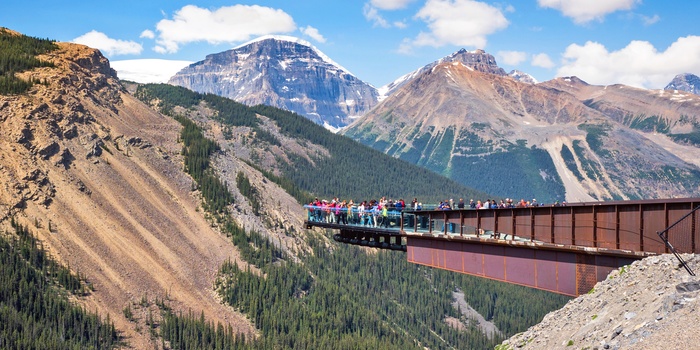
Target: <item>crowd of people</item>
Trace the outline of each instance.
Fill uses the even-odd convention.
[[[319,201],[318,197],[307,205],[308,221],[350,225],[359,225],[373,227],[392,227],[400,224],[400,216],[403,209],[414,210],[423,210],[423,204],[415,198],[407,205],[403,199],[394,200],[383,197],[379,200],[374,199],[355,202],[351,200],[341,200],[336,197],[329,201],[324,199]],[[515,202],[510,198],[506,198],[499,201],[490,199],[484,201],[471,199],[467,204],[462,197],[456,202],[452,199],[442,201],[436,206],[430,206],[426,209],[449,210],[478,209],[519,208],[545,206],[534,199],[530,201],[521,200]],[[566,203],[557,201],[551,206],[559,206],[566,205]]]
[[[512,198],[501,199],[498,203],[495,199],[487,199],[486,201],[476,200],[470,199],[469,203],[465,203],[464,199],[460,198],[456,204],[453,199],[451,199],[442,201],[438,204],[437,209],[445,210],[458,209],[487,209],[510,208],[519,208],[545,206],[534,199],[531,201],[526,201],[522,198],[520,201],[514,202]],[[562,206],[566,205],[566,202],[561,202],[557,201],[550,206]]]
[[[352,200],[342,200],[335,198],[329,201],[316,199],[304,207],[307,208],[309,221],[342,224],[346,224],[360,225],[372,227],[388,227],[398,225],[401,211],[407,208],[404,200],[400,199],[396,201],[383,197],[379,200],[367,200],[355,202]],[[415,198],[408,209],[417,210],[422,210],[422,204],[418,202]]]

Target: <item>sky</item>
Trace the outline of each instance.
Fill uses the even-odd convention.
[[[690,73],[700,76],[700,25],[696,22],[700,11],[700,1],[658,0],[521,0],[499,1],[449,0],[330,0],[226,1],[129,0],[113,1],[8,1],[0,2],[0,25],[30,36],[84,44],[101,50],[121,78],[143,82],[163,81],[189,63],[201,61],[209,54],[225,51],[263,35],[287,35],[304,39],[360,79],[379,88],[401,76],[463,48],[469,50],[482,49],[491,54],[506,71],[517,69],[530,74],[540,82],[563,76],[576,76],[591,84],[606,85],[619,83],[649,89],[663,89],[677,74]]]

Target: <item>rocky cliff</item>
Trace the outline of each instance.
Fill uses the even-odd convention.
[[[11,216],[34,232],[55,257],[86,278],[94,288],[90,295],[78,300],[87,309],[110,317],[128,345],[137,348],[153,347],[143,324],[127,319],[122,311],[127,306],[134,306],[135,319],[143,323],[149,310],[136,307],[141,301],[168,298],[176,309],[206,312],[208,319],[230,324],[239,332],[252,334],[256,331],[243,315],[219,303],[212,290],[212,282],[221,264],[228,259],[238,262],[238,253],[231,241],[214,229],[201,213],[200,200],[192,190],[192,179],[182,171],[181,145],[177,143],[181,127],[179,123],[154,111],[130,95],[117,79],[107,60],[97,50],[71,43],[57,43],[57,48],[39,58],[52,63],[52,67],[37,68],[19,74],[22,79],[44,82],[19,95],[0,95],[0,225],[7,230]]]
[[[248,105],[264,104],[292,111],[307,117],[317,123],[326,125],[331,128],[343,127],[372,108],[377,102],[378,93],[374,87],[362,81],[334,62],[308,43],[295,38],[275,36],[261,38],[231,50],[207,56],[205,60],[193,64],[183,69],[170,79],[169,83],[202,93],[210,93],[229,98]]]
[[[700,306],[700,278],[689,275],[671,254],[647,258],[611,272],[605,280],[599,283],[588,293],[570,301],[561,309],[551,312],[537,325],[504,341],[497,349],[696,349],[700,337],[694,328],[700,321],[700,315],[697,311]],[[693,255],[683,255],[693,271],[700,269],[700,258]]]

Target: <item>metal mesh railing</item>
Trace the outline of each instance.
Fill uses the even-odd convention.
[[[698,244],[695,242],[698,218],[700,215],[700,205],[681,218],[664,230],[657,233],[669,250],[674,254],[681,264],[692,277],[696,275],[681,256],[680,253],[694,253],[696,249],[695,245]]]

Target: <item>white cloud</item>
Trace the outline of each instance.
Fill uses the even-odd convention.
[[[415,0],[371,0],[370,2],[373,7],[384,10],[396,10],[404,8],[410,3]]]
[[[321,43],[325,43],[326,41],[325,37],[319,33],[318,29],[315,28],[311,26],[307,26],[299,29],[306,35]]]
[[[538,0],[539,6],[553,9],[561,11],[563,15],[572,18],[575,23],[581,24],[589,22],[593,20],[602,20],[608,14],[622,10],[629,10],[639,3],[641,3],[641,0]]]
[[[516,66],[524,62],[527,58],[527,53],[520,51],[498,51],[497,56],[499,61],[511,66]]]
[[[543,53],[538,53],[540,54],[534,54],[532,57],[531,65],[538,67],[545,68],[550,69],[548,68],[552,68],[556,65],[554,63],[547,54]]]
[[[163,19],[157,23],[156,28],[158,33],[157,44],[154,51],[164,53],[173,53],[178,51],[181,44],[204,41],[212,44],[231,43],[249,40],[253,37],[271,34],[288,33],[296,30],[296,24],[290,15],[281,10],[255,5],[250,6],[244,5],[237,5],[219,8],[213,11],[192,5],[187,5],[176,11],[172,19]]]
[[[389,28],[390,26],[388,22],[384,17],[380,15],[378,9],[370,4],[366,3],[363,8],[363,15],[368,21],[373,22],[373,25],[384,28]]]
[[[700,36],[689,36],[679,38],[664,51],[660,52],[650,43],[646,41],[632,41],[625,47],[617,51],[610,51],[602,44],[590,41],[583,45],[572,44],[568,46],[563,55],[564,63],[557,72],[557,76],[577,76],[591,84],[606,85],[618,83],[638,87],[655,89],[662,88],[678,74],[685,72],[700,72],[700,41]]]
[[[147,29],[147,30],[142,31],[142,32],[139,37],[141,38],[154,39],[155,37],[155,33],[152,31]]]
[[[72,42],[81,44],[98,49],[107,56],[135,54],[140,54],[143,48],[141,44],[131,41],[119,40],[110,38],[104,33],[93,30],[72,40]]]
[[[485,3],[471,0],[428,0],[414,17],[426,22],[430,32],[420,32],[417,37],[409,41],[404,41],[401,49],[405,50],[414,47],[428,46],[439,47],[445,45],[451,45],[484,48],[487,42],[487,36],[508,26],[509,22],[498,8]]]
[[[363,5],[363,14],[366,20],[373,23],[375,27],[389,28],[394,27],[401,29],[408,27],[405,21],[395,21],[390,23],[385,17],[381,15],[379,10],[396,10],[404,7],[413,0],[374,0]]]
[[[647,26],[652,25],[656,23],[660,20],[660,16],[656,14],[650,17],[644,15],[640,15],[640,19],[641,18],[644,25]]]
[[[134,60],[127,60],[111,61],[110,66],[117,71],[119,79],[132,81],[140,83],[166,83],[172,76],[185,67],[194,62],[186,61],[169,60],[157,59],[138,59]]]
[[[395,21],[394,23],[393,21],[393,26],[397,28],[402,29],[406,28],[408,25],[403,21]]]

